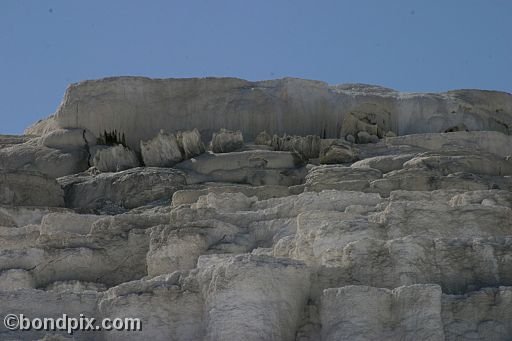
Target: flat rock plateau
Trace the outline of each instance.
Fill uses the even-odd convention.
[[[164,79],[117,77],[70,84],[56,113],[27,128],[23,136],[0,135],[0,314],[23,314],[31,318],[80,317],[141,319],[142,331],[86,331],[10,330],[0,325],[0,340],[423,340],[512,340],[512,94],[494,91],[459,90],[433,94],[403,93],[382,87],[359,84],[330,85],[316,81],[289,78],[256,82],[232,78]]]

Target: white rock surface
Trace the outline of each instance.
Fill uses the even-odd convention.
[[[309,273],[301,263],[283,260],[275,260],[269,257],[259,256],[237,256],[206,267],[202,268],[203,284],[206,278],[208,285],[202,285],[203,292],[207,297],[205,304],[207,313],[206,330],[206,340],[233,340],[237,339],[256,340],[294,340],[296,330],[300,321],[309,288]],[[286,287],[280,284],[286,282]]]
[[[434,285],[414,285],[416,286],[400,287],[392,290],[362,286],[351,286],[335,289],[334,288],[325,290],[322,296],[320,313],[322,326],[322,340],[444,340],[443,322],[441,316],[441,289]]]
[[[91,150],[92,156],[92,165],[102,172],[117,172],[132,168],[138,167],[140,163],[135,152],[121,145],[111,146],[101,146],[99,145]]]
[[[59,129],[52,131],[47,134],[42,136],[40,142],[43,145],[50,148],[61,149],[74,149],[79,148],[90,147],[95,146],[97,141],[93,134],[89,131],[85,129]]]
[[[0,316],[12,313],[36,317],[85,316],[97,318],[140,318],[142,331],[55,332],[32,330],[24,332],[0,328],[1,340],[299,340],[512,340],[512,174],[510,133],[512,110],[510,94],[468,90],[437,94],[402,94],[389,89],[364,85],[329,86],[323,83],[293,79],[258,82],[226,79],[155,80],[128,77],[85,82],[70,87],[56,115],[28,130],[43,136],[0,137]],[[250,142],[240,152],[206,153],[202,139],[223,128],[238,131]],[[99,131],[122,131],[131,150],[93,145]],[[147,166],[118,171],[138,154]],[[224,147],[239,138],[230,133],[216,141]],[[361,144],[361,136],[370,136],[374,143]]]
[[[64,206],[63,196],[63,192],[59,185],[55,180],[34,172],[24,172],[20,171],[14,172],[10,172],[0,171],[0,204],[4,205],[27,206]]]
[[[358,122],[365,122],[376,130],[381,132],[393,131],[400,135],[419,133],[437,133],[452,130],[456,127],[464,125],[468,130],[491,130],[509,133],[512,126],[512,95],[494,91],[460,90],[437,94],[415,94],[401,93],[381,87],[361,84],[328,85],[322,82],[292,78],[255,82],[232,78],[172,79],[152,79],[140,77],[113,77],[98,80],[86,81],[70,85],[60,106],[54,116],[27,129],[25,133],[39,135],[56,127],[86,128],[97,136],[105,130],[109,131],[116,130],[125,132],[128,145],[133,149],[138,150],[140,142],[152,138],[162,129],[171,132],[196,128],[206,137],[221,129],[240,130],[248,141],[253,140],[262,131],[281,136],[285,134],[302,136],[317,135],[326,138],[338,138],[348,125],[347,118],[352,117]],[[361,130],[359,126],[357,131],[348,132],[355,136]]]
[[[4,148],[0,149],[0,169],[14,171],[28,171],[37,172],[53,178],[55,178],[80,172],[86,170],[89,166],[88,162],[89,156],[87,149],[82,147],[76,148],[56,149],[43,146],[39,143],[39,139],[31,139],[24,143],[17,144]]]
[[[177,138],[174,134],[167,134],[163,131],[160,131],[159,134],[152,139],[147,141],[141,141],[140,149],[144,165],[150,167],[170,167],[183,160],[183,156],[179,146]]]
[[[79,209],[94,209],[99,208],[109,203],[120,207],[129,208],[134,208],[155,201],[163,199],[170,199],[175,191],[181,188],[185,183],[185,177],[183,173],[174,169],[153,168],[149,167],[147,168],[135,168],[116,173],[102,173],[97,175],[79,174],[61,178],[58,179],[65,192],[65,196],[66,206]]]

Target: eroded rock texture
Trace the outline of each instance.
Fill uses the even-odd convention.
[[[12,331],[0,326],[1,340],[267,340],[512,340],[512,124],[512,101],[509,94],[483,91],[455,91],[442,94],[401,94],[385,88],[359,85],[328,86],[324,83],[291,79],[251,83],[236,79],[157,80],[125,77],[79,83],[70,87],[56,115],[27,129],[36,135],[0,136],[0,314],[24,314],[31,317],[87,316],[97,318],[141,318],[142,331],[77,331],[73,334],[40,330]],[[204,150],[211,136],[211,151]]]

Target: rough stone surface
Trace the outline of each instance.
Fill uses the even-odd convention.
[[[114,146],[98,146],[93,148],[92,153],[92,165],[102,172],[117,172],[132,168],[138,167],[140,163],[135,152],[122,145],[118,145]]]
[[[147,141],[142,141],[140,146],[142,158],[145,166],[152,167],[170,167],[183,160],[183,155],[179,147],[178,140],[174,134],[167,134],[163,131],[160,131],[158,135],[152,139]]]
[[[298,136],[292,136],[286,135],[282,137],[279,137],[275,134],[272,139],[272,146],[274,150],[281,151],[287,151],[294,152],[306,159],[318,158],[321,147],[321,140],[318,135]]]
[[[237,150],[243,147],[244,143],[243,137],[241,131],[233,131],[222,129],[218,132],[213,133],[212,139],[210,145],[211,150],[215,153],[221,153],[232,152]]]
[[[15,144],[11,146],[0,149],[0,169],[4,170],[19,171],[27,171],[38,172],[50,177],[55,178],[76,173],[86,170],[89,166],[88,160],[89,155],[86,149],[81,147],[61,149],[50,148],[40,144],[39,139],[29,139],[26,143]]]
[[[469,132],[456,132],[440,134],[415,134],[386,139],[386,143],[392,145],[408,145],[420,147],[429,150],[439,151],[444,150],[451,149],[471,151],[482,151],[504,157],[510,156],[512,152],[510,148],[512,141],[512,136],[494,131],[473,131]]]
[[[177,133],[177,139],[181,150],[183,150],[184,159],[189,159],[193,157],[197,156],[205,152],[205,147],[201,139],[200,132],[196,129],[190,131],[181,131]]]
[[[80,209],[97,209],[109,203],[126,208],[135,208],[144,204],[163,199],[169,200],[174,192],[182,187],[185,183],[185,178],[183,173],[175,169],[149,168],[134,168],[122,172],[112,173],[104,173],[96,175],[80,174],[59,178],[58,181],[64,189],[66,205],[68,207]]]
[[[319,157],[322,164],[329,164],[350,163],[359,159],[355,152],[350,145],[340,140],[333,140],[324,142],[324,146],[321,146]]]
[[[254,142],[256,145],[262,145],[271,146],[272,144],[272,136],[265,131],[263,131],[258,134],[255,139]]]
[[[293,79],[259,82],[223,79],[154,80],[126,76],[72,85],[54,117],[37,123],[27,130],[40,136],[0,136],[0,316],[12,313],[35,317],[79,317],[140,319],[142,331],[67,332],[38,330],[12,331],[0,326],[0,340],[288,340],[299,341],[334,340],[512,340],[512,209],[511,94],[471,90],[434,94],[402,94],[389,89],[364,85],[329,86],[323,83]],[[98,133],[113,130],[124,136],[130,149],[93,145]],[[203,139],[222,128],[231,129],[215,136],[221,153],[205,152]],[[238,129],[248,142],[238,151],[230,151],[239,140]],[[134,155],[142,157],[145,167],[127,163]]]
[[[91,147],[96,145],[96,139],[93,134],[89,131],[85,129],[60,129],[49,132],[41,138],[40,143],[45,146],[50,148],[61,149],[73,149],[85,147]]]
[[[25,206],[63,206],[63,191],[55,180],[38,173],[17,171],[18,172],[0,171],[0,204],[4,205]]]
[[[308,272],[301,263],[291,261],[277,260],[269,257],[251,256],[237,256],[202,268],[203,276],[210,279],[210,284],[203,288],[207,296],[206,304],[208,312],[206,330],[206,339],[211,340],[257,339],[270,340],[294,340],[296,330],[300,322],[308,291],[309,281],[309,276]],[[234,302],[231,297],[240,297]],[[287,283],[286,287],[280,284]]]
[[[392,290],[361,286],[348,286],[336,289],[326,289],[322,296],[320,315],[322,324],[322,340],[444,340],[443,324],[441,317],[441,289],[434,285],[414,285],[416,286],[400,287]]]
[[[295,185],[300,183],[304,175],[304,170],[302,167],[302,160],[295,154],[288,152],[275,152],[258,150],[256,151],[249,151],[215,154],[206,153],[197,157],[192,160],[186,160],[175,167],[188,173],[188,183],[198,183],[210,181],[221,182],[242,183],[254,185]]]
[[[48,214],[53,212],[60,213],[72,213],[73,211],[68,209],[56,207],[48,207],[26,206],[0,206],[0,226],[7,227],[23,227],[28,225],[39,224],[41,223],[43,217]]]
[[[123,132],[130,148],[138,150],[140,141],[151,139],[162,129],[171,132],[196,128],[206,137],[222,128],[241,131],[247,140],[252,140],[262,131],[281,136],[285,134],[302,136],[317,135],[323,138],[339,138],[341,131],[352,125],[347,122],[349,116],[358,123],[356,131],[349,129],[349,133],[355,136],[362,129],[359,125],[363,123],[375,130],[367,133],[379,136],[379,132],[393,131],[399,135],[419,133],[437,133],[452,130],[463,123],[468,130],[492,130],[509,134],[512,126],[512,96],[507,93],[491,91],[459,90],[436,94],[408,94],[381,87],[361,84],[328,85],[322,82],[292,78],[255,82],[232,78],[172,79],[152,79],[140,77],[115,77],[96,80],[86,81],[70,85],[60,106],[52,117],[27,129],[25,133],[39,135],[57,127],[68,128],[86,128],[97,136],[105,130]]]
[[[377,143],[379,139],[377,135],[371,134],[365,131],[361,131],[357,133],[356,140],[357,143],[365,144],[370,143]]]

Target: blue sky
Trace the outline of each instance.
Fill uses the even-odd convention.
[[[288,76],[322,80],[332,84],[351,82],[378,84],[404,91],[442,91],[458,88],[480,88],[512,91],[512,0],[367,0],[339,1],[317,0],[202,1],[58,0],[0,0],[0,134],[19,133],[30,124],[54,112],[61,100],[67,85],[76,81],[119,75],[138,75],[161,78],[168,77],[232,76],[253,80],[279,78]]]

